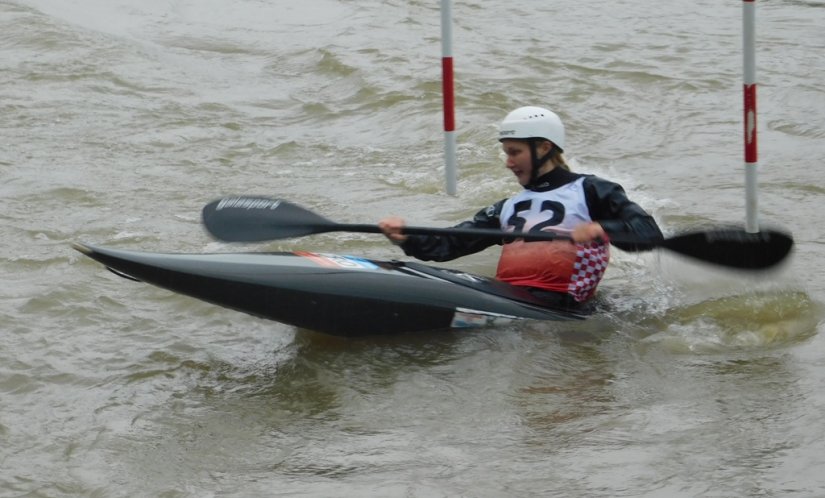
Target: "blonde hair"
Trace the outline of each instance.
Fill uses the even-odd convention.
[[[563,153],[559,152],[559,153],[553,155],[549,160],[554,166],[562,169],[566,171],[571,171],[571,170],[564,157]]]
[[[552,145],[551,156],[547,160],[555,167],[560,168],[566,171],[571,171],[571,170],[564,157],[563,152],[555,143],[551,141],[546,139],[542,139],[543,141]]]

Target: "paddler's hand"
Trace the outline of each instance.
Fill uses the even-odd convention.
[[[407,236],[401,233],[406,224],[404,219],[396,216],[390,216],[379,221],[378,225],[384,234],[393,244],[400,245],[407,239]]]
[[[595,242],[608,242],[608,237],[603,227],[598,222],[591,222],[589,223],[583,223],[575,227],[571,233],[571,237],[574,242],[583,244]]]

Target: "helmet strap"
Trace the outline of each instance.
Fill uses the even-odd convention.
[[[542,166],[550,159],[557,154],[557,147],[554,145],[545,155],[540,158],[538,156],[537,144],[539,140],[531,137],[528,141],[531,153],[532,167],[531,178],[528,186],[532,186],[538,178],[538,173]]]

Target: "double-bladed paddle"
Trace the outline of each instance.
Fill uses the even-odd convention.
[[[219,240],[230,242],[258,242],[331,232],[382,233],[378,225],[337,223],[292,203],[279,199],[254,196],[234,196],[216,200],[203,207],[203,220],[207,231]],[[785,259],[793,245],[793,238],[788,234],[774,230],[764,230],[757,233],[749,233],[740,228],[729,228],[725,227],[686,232],[654,242],[652,246],[662,248],[703,261],[732,268],[754,270],[770,268]],[[411,235],[445,235],[463,237],[486,237],[504,240],[522,239],[526,241],[571,240],[568,236],[547,232],[512,233],[495,230],[464,228],[437,228],[408,226],[403,229],[403,233]],[[612,234],[610,240],[614,242],[651,246],[650,241],[641,239],[631,234]]]

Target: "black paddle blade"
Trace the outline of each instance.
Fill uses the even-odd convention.
[[[765,230],[755,233],[750,233],[738,228],[717,228],[708,230],[686,233],[664,240],[661,246],[678,253],[704,261],[728,267],[749,270],[768,269],[783,261],[792,249],[793,239],[789,234],[774,230]]]
[[[230,242],[255,242],[302,236],[330,231],[336,229],[336,224],[321,216],[284,200],[252,196],[235,196],[218,199],[206,205],[202,212],[203,223],[210,234],[220,240]]]

